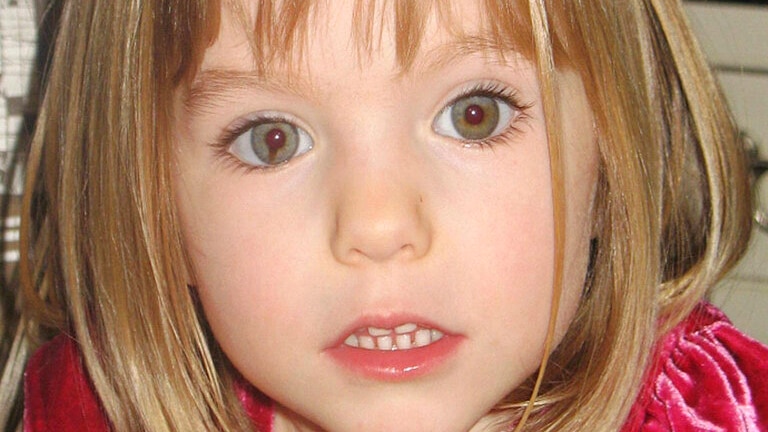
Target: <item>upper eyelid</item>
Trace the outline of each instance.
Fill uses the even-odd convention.
[[[489,96],[502,97],[513,103],[512,107],[521,111],[526,110],[533,106],[533,102],[524,102],[519,90],[515,87],[496,80],[482,80],[470,82],[460,86],[452,94],[452,95],[438,105],[437,113],[441,112],[460,100],[466,97],[481,93],[488,93]]]
[[[242,116],[228,124],[219,135],[217,142],[221,144],[225,144],[240,136],[241,134],[246,132],[256,124],[269,121],[290,123],[297,127],[302,129],[314,140],[315,137],[311,129],[300,119],[295,115],[281,111],[275,110],[264,110],[262,111],[256,111]]]

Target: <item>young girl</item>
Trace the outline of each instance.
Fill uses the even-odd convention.
[[[661,0],[421,2],[327,1],[77,1],[65,2],[39,125],[30,154],[23,245],[21,319],[5,325],[18,335],[6,365],[4,406],[12,407],[21,365],[36,348],[26,367],[23,423],[25,430],[493,431],[500,430],[766,430],[768,419],[768,349],[738,332],[702,297],[741,256],[750,232],[750,197],[745,158],[724,103],[676,2]]]

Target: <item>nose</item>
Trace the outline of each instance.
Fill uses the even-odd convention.
[[[335,228],[332,235],[331,248],[337,261],[350,265],[359,265],[365,263],[378,263],[397,260],[403,261],[419,259],[428,253],[432,240],[432,232],[423,197],[416,183],[408,180],[407,169],[403,166],[391,170],[382,164],[371,164],[363,163],[346,169],[338,180],[340,185],[335,215]]]

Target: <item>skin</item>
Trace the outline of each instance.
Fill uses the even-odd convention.
[[[451,38],[434,18],[428,22],[422,47],[412,69],[402,73],[396,62],[390,27],[384,26],[382,42],[363,62],[350,36],[351,6],[336,0],[321,8],[303,60],[266,78],[221,85],[201,103],[180,89],[176,117],[178,208],[197,290],[215,338],[243,376],[277,403],[276,430],[386,431],[459,431],[483,429],[483,418],[495,404],[537,369],[542,357],[552,298],[554,258],[554,226],[546,130],[536,70],[530,62],[514,54],[471,53],[432,62]],[[564,284],[556,334],[561,339],[577,307],[587,266],[597,162],[591,114],[581,81],[575,73],[564,71],[559,74],[558,105],[563,117],[566,196],[567,200]],[[463,339],[457,350],[429,374],[393,382],[367,378],[338,365],[326,352],[362,316],[388,316],[412,313]],[[443,136],[434,130],[434,118],[465,89],[488,82],[514,90],[523,108],[515,110],[507,131],[492,146]],[[216,142],[226,130],[264,111],[287,114],[314,140],[312,149],[273,169],[251,169]],[[241,28],[225,9],[219,37],[207,51],[194,88],[218,69],[252,75],[254,61]],[[480,29],[474,2],[465,2],[461,23],[468,34]],[[289,74],[298,79],[289,84],[280,80]]]

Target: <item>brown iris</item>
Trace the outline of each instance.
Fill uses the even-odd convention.
[[[451,108],[451,120],[456,131],[462,138],[470,140],[479,140],[487,138],[496,130],[499,120],[499,110],[498,103],[494,98],[485,96],[473,96],[457,100]]]
[[[254,127],[251,131],[251,147],[258,158],[263,162],[270,165],[276,165],[285,162],[295,155],[298,148],[299,140],[299,135],[296,127],[289,123],[277,121],[268,121]]]

